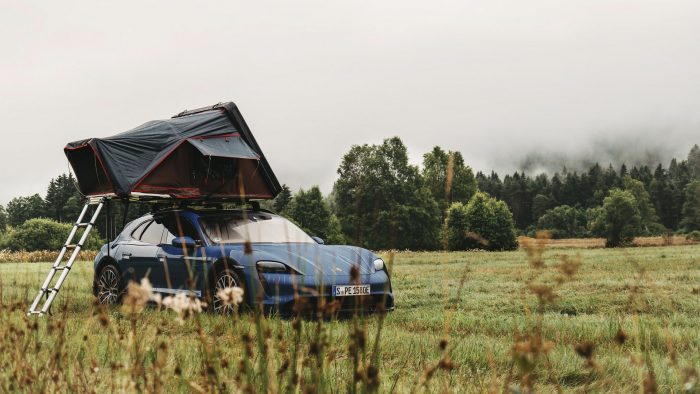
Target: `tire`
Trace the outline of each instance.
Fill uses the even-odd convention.
[[[96,279],[96,299],[98,304],[109,305],[113,305],[119,303],[124,292],[121,282],[121,274],[115,265],[111,264],[106,264],[100,271]]]
[[[245,301],[246,294],[245,293],[245,285],[239,274],[229,268],[223,268],[221,271],[217,272],[211,287],[211,311],[216,314],[226,315],[234,313],[236,310],[240,310],[246,302]],[[217,294],[218,291],[227,287],[241,287],[244,291],[244,301],[237,307],[233,305],[225,305]]]

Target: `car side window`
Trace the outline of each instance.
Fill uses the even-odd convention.
[[[163,241],[164,244],[170,244],[175,237],[182,236],[186,236],[190,237],[196,241],[200,240],[199,234],[193,224],[186,218],[180,215],[173,213],[163,218],[163,223],[165,230]]]
[[[140,238],[141,242],[152,244],[160,244],[163,234],[164,230],[163,226],[159,224],[152,220],[147,226],[143,232]]]

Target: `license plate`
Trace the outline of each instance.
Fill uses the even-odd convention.
[[[353,296],[370,295],[370,285],[347,285],[345,286],[334,286],[334,293],[336,297],[341,296]]]

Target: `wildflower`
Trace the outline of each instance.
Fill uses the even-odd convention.
[[[225,306],[237,306],[243,302],[243,296],[244,292],[242,288],[237,286],[235,287],[228,287],[221,289],[217,291],[216,295],[223,304]]]
[[[555,300],[556,296],[552,288],[544,284],[531,284],[529,287],[530,291],[537,296],[540,302],[552,302]]]
[[[162,299],[161,305],[176,312],[178,316],[178,321],[183,324],[183,319],[189,316],[193,313],[201,313],[207,304],[194,297],[189,296],[184,293],[179,293],[174,296],[169,296]]]
[[[127,289],[127,293],[124,300],[124,304],[121,309],[126,313],[140,313],[153,295],[152,286],[147,278],[143,278],[140,283],[130,282]]]
[[[562,275],[569,279],[575,275],[579,268],[581,264],[580,257],[575,259],[565,255],[561,257],[561,264],[557,267]]]

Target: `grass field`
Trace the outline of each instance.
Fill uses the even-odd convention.
[[[604,392],[700,392],[700,245],[614,249],[547,249],[541,262],[536,244],[526,252],[396,253],[392,269],[397,308],[383,320],[379,317],[317,321],[276,318],[257,320],[252,312],[236,318],[200,314],[179,323],[173,312],[149,308],[133,316],[116,307],[105,311],[93,305],[90,290],[92,270],[89,262],[77,263],[58,300],[55,317],[27,319],[24,314],[49,265],[41,263],[0,263],[0,392],[25,391],[250,391],[309,391],[452,392],[555,391]]]

